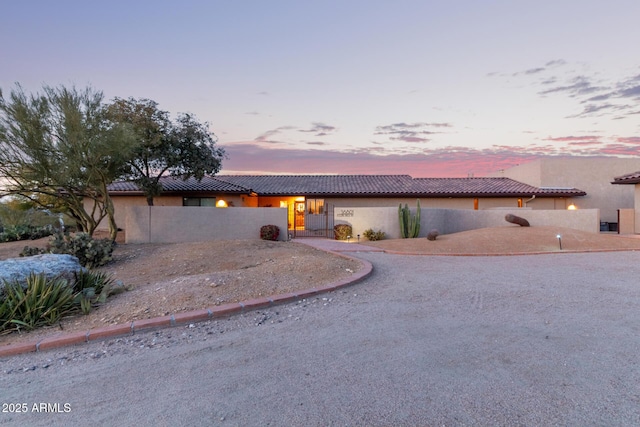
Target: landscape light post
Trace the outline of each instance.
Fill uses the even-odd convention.
[[[559,244],[559,249],[562,250],[562,240],[561,240],[562,238],[560,234],[559,234],[555,237],[557,237]]]

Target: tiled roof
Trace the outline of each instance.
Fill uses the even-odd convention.
[[[617,177],[615,177],[613,182],[611,183],[614,184],[635,184],[640,183],[640,171],[637,171],[632,173]]]
[[[171,192],[217,192],[230,193],[249,194],[250,190],[236,184],[217,179],[217,177],[213,177],[205,176],[200,182],[194,178],[190,178],[186,180],[176,177],[171,177],[167,176],[159,179],[164,191]],[[140,192],[138,186],[132,182],[114,182],[108,186],[110,192],[117,193]]]
[[[313,195],[317,196],[328,195],[361,196],[403,194],[412,187],[412,178],[408,175],[294,175],[228,176],[220,175],[218,179],[237,184],[250,189],[263,196]]]
[[[165,191],[172,192],[214,192],[247,194],[254,192],[261,196],[305,196],[326,197],[330,196],[355,197],[409,196],[414,197],[470,197],[474,196],[495,197],[529,197],[535,195],[539,197],[560,197],[585,196],[586,192],[573,188],[538,188],[505,177],[487,178],[413,178],[407,175],[221,175],[213,177],[205,177],[200,183],[193,178],[186,180],[170,177],[162,177],[161,182]],[[117,182],[108,186],[112,193],[139,193],[137,186],[130,182]]]
[[[453,197],[469,197],[469,195],[477,195],[499,197],[507,197],[530,196],[534,195],[542,197],[559,197],[582,196],[587,194],[583,191],[572,188],[541,188],[522,183],[509,178],[501,177],[495,177],[493,178],[413,178],[415,194],[422,194],[430,196]]]

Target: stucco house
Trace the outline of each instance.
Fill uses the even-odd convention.
[[[616,186],[622,186],[633,191],[634,197],[634,201],[633,208],[622,210],[620,210],[620,224],[624,234],[629,234],[640,233],[640,171],[639,171],[615,177],[614,180],[610,183]]]
[[[206,178],[198,182],[194,179],[183,180],[171,177],[162,177],[161,182],[164,190],[161,196],[154,199],[154,206],[258,207],[288,208],[288,229],[298,235],[326,227],[329,210],[341,207],[396,207],[401,203],[415,204],[416,199],[420,199],[422,208],[473,209],[477,210],[503,208],[566,209],[578,203],[587,193],[575,188],[541,188],[504,177],[474,178],[413,178],[408,175],[220,175]],[[146,199],[136,185],[130,182],[115,182],[108,187],[114,203],[117,223],[123,224],[121,216],[125,206],[146,206]]]
[[[507,177],[542,189],[550,187],[576,187],[585,191],[586,195],[578,200],[574,200],[575,206],[579,209],[600,209],[601,231],[618,231],[618,210],[634,208],[634,191],[632,187],[611,185],[612,178],[640,169],[640,159],[634,158],[594,157],[572,157],[547,157],[496,172],[490,175],[497,177]],[[551,204],[551,199],[537,199],[529,203],[530,207],[547,206],[546,209],[556,209]]]

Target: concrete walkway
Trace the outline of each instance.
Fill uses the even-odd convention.
[[[322,238],[300,237],[293,240],[297,243],[300,243],[315,247],[319,249],[336,252],[384,252],[383,249],[360,244],[352,240],[349,242],[332,239]]]

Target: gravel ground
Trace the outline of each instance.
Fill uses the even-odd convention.
[[[404,256],[379,253],[355,253],[374,264],[374,273],[368,280],[341,291],[298,302],[229,318],[75,347],[0,360],[0,425],[187,425],[258,426],[497,425],[603,425],[640,426],[640,287],[640,252],[617,252],[497,257]],[[49,403],[54,413],[34,413],[41,403]],[[26,403],[27,413],[17,413],[11,403]]]

